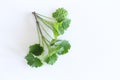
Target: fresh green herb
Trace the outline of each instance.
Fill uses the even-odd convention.
[[[37,56],[41,55],[43,51],[43,47],[40,46],[40,44],[35,44],[31,46],[30,45],[30,49],[29,53],[31,53]]]
[[[39,58],[35,57],[34,56],[34,55],[30,53],[28,54],[27,55],[25,58],[28,62],[27,61],[28,65],[29,65],[33,67],[38,67],[43,65],[43,64]]]
[[[47,57],[45,61],[47,63],[51,65],[53,65],[56,61],[58,57],[57,54],[53,54],[53,55]]]
[[[68,12],[63,8],[59,8],[54,12],[52,13],[52,17],[54,18],[50,18],[43,15],[39,14],[35,12],[32,12],[35,18],[36,22],[38,35],[39,43],[34,44],[29,47],[29,52],[26,56],[25,58],[27,61],[28,65],[30,65],[32,67],[39,67],[43,65],[45,63],[52,65],[57,61],[59,55],[63,55],[67,53],[68,53],[69,50],[71,46],[69,42],[66,40],[62,40],[58,39],[58,36],[63,35],[66,29],[67,30],[69,28],[71,20],[67,18]],[[49,33],[50,32],[52,33]]]
[[[58,21],[56,22],[60,22],[64,20],[64,18],[65,20],[68,14],[67,10],[66,10],[63,8],[59,8],[51,15]]]

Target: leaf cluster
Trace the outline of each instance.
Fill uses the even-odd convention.
[[[59,56],[59,55],[63,55],[67,53],[68,53],[68,52],[71,47],[70,43],[66,40],[62,40],[58,39],[58,36],[63,35],[65,31],[66,30],[67,30],[70,25],[71,20],[67,18],[68,12],[63,8],[59,8],[54,12],[52,14],[53,18],[50,18],[43,15],[39,14],[35,12],[33,12],[33,14],[35,18],[37,27],[39,43],[31,45],[29,48],[29,52],[28,53],[25,57],[25,58],[27,61],[28,65],[30,65],[32,67],[39,67],[43,65],[45,63],[52,65],[56,62]],[[52,33],[52,35],[46,30],[49,29]]]

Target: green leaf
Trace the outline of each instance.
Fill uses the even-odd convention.
[[[44,64],[40,61],[41,60],[36,57],[34,57],[32,53],[28,53],[30,54],[26,54],[28,55],[24,58],[27,60],[27,64],[33,67],[39,67],[43,65]]]
[[[29,53],[31,53],[35,55],[36,56],[37,56],[41,55],[43,51],[43,47],[40,46],[40,44],[35,44],[29,47]]]
[[[58,28],[59,34],[62,34],[60,35],[64,34],[64,29],[61,23]]]
[[[57,60],[58,56],[55,54],[52,55],[47,57],[45,61],[47,64],[53,65]]]
[[[58,43],[62,40],[57,40],[53,39],[50,43],[51,43],[51,48],[50,46],[48,54],[51,55],[61,53],[63,52],[64,48],[58,45],[57,43]]]
[[[63,8],[59,8],[51,15],[58,21],[56,22],[61,22],[62,21],[66,18],[68,14],[67,10],[66,10]]]
[[[71,47],[70,43],[68,42],[69,41],[63,40],[56,44],[57,48],[58,46],[60,50],[59,50],[58,54],[61,55],[66,54]]]
[[[71,20],[70,19],[66,19],[62,22],[62,26],[65,30],[69,27]]]
[[[62,55],[67,53],[71,47],[70,43],[68,41],[64,40],[52,40],[51,42],[52,44],[50,49],[49,52],[50,55],[55,54],[57,54]]]
[[[69,27],[71,20],[70,19],[66,19],[61,22],[56,22],[54,23],[54,27],[58,33],[58,36],[64,34],[64,31]]]
[[[64,33],[64,29],[62,25],[62,22],[55,22],[54,25],[54,27],[57,31],[59,35],[63,34]]]

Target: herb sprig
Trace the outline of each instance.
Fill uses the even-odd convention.
[[[35,12],[32,12],[33,16],[34,15],[36,22],[38,35],[39,43],[34,44],[29,47],[29,52],[25,57],[26,61],[27,59],[27,64],[31,66],[32,67],[39,67],[43,65],[45,63],[52,65],[57,61],[59,55],[63,55],[67,53],[68,53],[69,50],[71,46],[69,42],[66,40],[62,40],[58,39],[58,36],[63,35],[65,31],[66,30],[67,30],[70,25],[71,20],[68,17],[67,19],[68,11],[63,8],[59,8],[54,12],[53,11],[52,16],[53,18],[48,17]]]

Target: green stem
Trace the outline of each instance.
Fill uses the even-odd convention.
[[[51,22],[47,22],[49,21],[45,20],[39,16],[37,16],[49,29],[53,30],[53,27],[50,25],[54,24]],[[48,24],[49,24],[49,25],[48,26]]]
[[[51,20],[52,20],[54,19],[49,17],[39,14],[40,13],[36,13],[37,15],[47,18]]]
[[[41,36],[39,32],[38,27],[37,27],[38,39],[40,45],[40,36]]]
[[[42,22],[44,22],[44,24],[46,24],[47,25],[47,23],[45,23],[45,20],[38,16],[37,15],[35,12],[32,12],[35,17],[36,23],[37,25],[38,34],[40,33],[40,35],[38,35],[39,37],[38,37],[40,42],[40,35],[41,35],[41,38],[42,38],[42,44],[44,46],[44,42],[48,48],[48,50],[51,47],[49,45],[50,44],[50,41],[43,35],[42,30],[44,30],[48,36],[50,37],[51,39],[54,39],[47,33],[47,31],[42,27],[42,25],[39,23],[38,19],[40,19]],[[41,29],[42,28],[42,29]]]
[[[34,12],[32,12],[35,18],[37,26],[38,34],[39,42],[40,44],[40,39],[39,32],[40,32],[42,39],[42,45],[44,45],[43,40],[43,36],[42,32],[40,28],[40,25],[37,19],[36,13]]]
[[[45,38],[43,38],[44,42],[49,49],[49,44],[47,43]]]
[[[49,42],[50,44],[50,42],[43,34],[41,30],[40,26],[42,27],[41,23],[40,25],[39,28],[42,35],[42,39],[43,38]]]
[[[52,39],[53,39],[46,30],[47,29],[43,29],[45,28],[41,26],[42,28],[48,36]]]
[[[50,22],[44,19],[39,16],[37,16],[45,25],[53,31],[56,31],[56,33],[58,33],[57,30],[54,28],[53,23],[54,22]],[[50,28],[50,26],[51,26],[51,27]]]
[[[37,16],[44,24],[51,28],[53,28],[50,30],[56,30],[57,31],[54,27],[53,25],[54,23],[41,18],[42,17]],[[51,26],[52,27],[50,27],[50,26]]]

